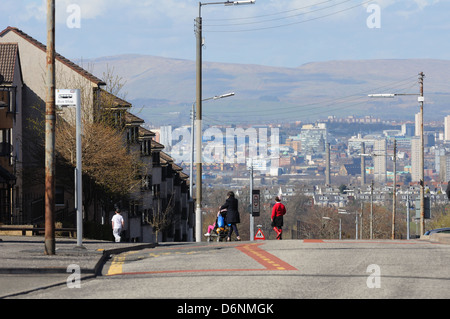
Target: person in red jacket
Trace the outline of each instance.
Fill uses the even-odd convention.
[[[284,205],[281,202],[280,198],[277,196],[275,199],[276,202],[274,206],[273,206],[271,218],[273,228],[277,235],[276,239],[280,240],[282,239],[282,235],[283,217],[286,213],[286,209]]]

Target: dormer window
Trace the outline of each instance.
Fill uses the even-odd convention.
[[[127,130],[127,140],[129,143],[133,143],[137,141],[138,137],[138,135],[139,127],[135,126],[137,127],[128,127]]]

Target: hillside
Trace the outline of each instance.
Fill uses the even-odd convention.
[[[370,93],[419,93],[417,74],[422,71],[426,74],[424,87],[425,97],[425,120],[439,120],[450,113],[449,101],[450,95],[450,60],[410,60],[377,60],[313,62],[294,68],[285,68],[256,65],[232,64],[203,62],[203,98],[235,91],[235,97],[205,103],[204,107],[205,121],[211,124],[249,122],[283,122],[297,120],[312,121],[332,115],[340,116],[353,115],[370,115],[383,118],[414,120],[414,113],[418,112],[418,104],[415,97],[399,97],[392,99],[371,99],[366,96]],[[86,61],[92,68],[95,75],[102,77],[104,71],[108,68],[127,82],[123,91],[127,93],[126,99],[132,103],[143,119],[152,124],[177,124],[188,123],[190,110],[195,98],[195,61],[140,55],[121,55],[94,59]]]

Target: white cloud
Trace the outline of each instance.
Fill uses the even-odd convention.
[[[18,2],[14,8],[15,12],[19,21],[27,21],[33,19],[40,21],[46,21],[46,0],[41,0],[23,1],[23,0]]]
[[[67,8],[72,5],[76,5],[79,6],[82,20],[87,19],[94,19],[98,17],[106,14],[111,6],[111,1],[103,0],[56,0],[56,23],[65,23],[66,20],[70,12],[67,12]]]

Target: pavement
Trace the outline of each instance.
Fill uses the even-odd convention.
[[[73,274],[80,274],[80,280],[93,278],[100,274],[104,263],[113,255],[128,251],[155,247],[157,244],[147,243],[118,243],[107,241],[83,239],[82,245],[78,247],[76,238],[55,238],[55,255],[44,255],[44,236],[6,236],[0,235],[0,299],[11,297],[18,298],[26,293],[68,283],[68,278]]]

